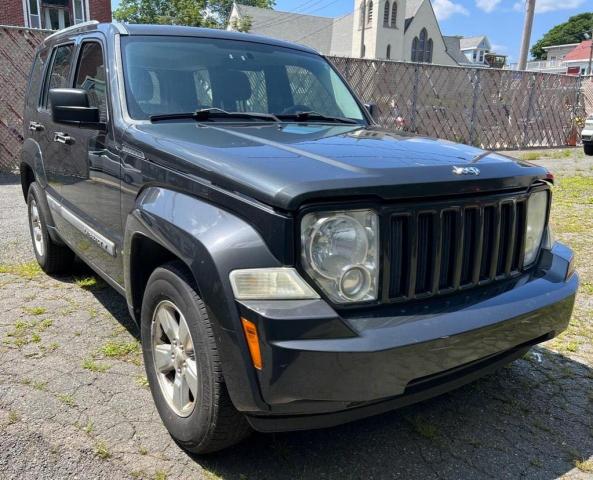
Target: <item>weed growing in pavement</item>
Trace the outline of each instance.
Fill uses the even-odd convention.
[[[31,280],[39,276],[42,272],[41,268],[35,260],[31,262],[16,264],[0,264],[0,274],[10,274],[18,276],[27,279]]]
[[[68,406],[75,406],[75,402],[73,396],[69,394],[57,394],[56,397],[59,400],[63,403]]]
[[[107,357],[112,358],[117,358],[122,360],[130,359],[131,355],[136,355],[140,353],[140,344],[136,341],[128,341],[130,342],[112,340],[106,343],[101,347],[100,352]]]
[[[111,458],[112,455],[107,446],[104,442],[100,441],[95,445],[95,452],[96,456],[104,460],[110,458]]]
[[[97,373],[103,373],[109,370],[110,366],[108,365],[103,365],[98,363],[94,360],[92,358],[88,358],[83,361],[82,366],[84,369]]]
[[[10,410],[8,414],[8,425],[11,425],[20,421],[20,416],[16,411],[12,410]]]

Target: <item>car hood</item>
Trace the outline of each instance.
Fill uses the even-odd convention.
[[[291,210],[306,202],[356,196],[389,200],[416,197],[455,195],[526,188],[548,173],[545,169],[498,154],[447,141],[390,133],[379,129],[347,125],[297,124],[266,124],[248,125],[226,124],[222,122],[204,124],[178,122],[140,123],[129,128],[126,141],[136,148],[141,148],[148,159],[168,167],[201,177],[232,191],[236,191],[278,208]],[[476,167],[479,171],[468,172],[455,167]]]

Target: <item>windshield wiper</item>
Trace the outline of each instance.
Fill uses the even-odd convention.
[[[353,119],[344,117],[337,117],[324,115],[320,113],[313,111],[303,111],[295,114],[285,115],[278,115],[278,118],[283,119],[290,119],[299,122],[305,122],[311,120],[317,120],[333,122],[337,123],[354,124],[359,124],[359,122]]]
[[[161,114],[150,116],[151,122],[176,119],[193,119],[197,121],[205,121],[217,118],[230,118],[256,120],[263,120],[277,122],[281,121],[276,116],[272,114],[253,112],[231,112],[217,108],[205,108],[194,111],[196,112]]]

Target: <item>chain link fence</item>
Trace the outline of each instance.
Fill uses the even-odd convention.
[[[587,115],[593,115],[593,75],[589,76],[583,77],[581,82],[584,106]]]
[[[584,116],[584,97],[581,93],[581,78],[571,76],[506,70],[478,69],[336,57],[331,60],[365,102],[375,103],[377,107],[376,120],[389,130],[402,130],[428,136],[441,138],[494,150],[557,147],[577,144],[580,133],[579,124]],[[593,89],[589,98],[593,98]]]
[[[579,123],[587,112],[593,114],[593,79],[506,70],[488,70],[336,57],[329,58],[344,75],[363,100],[377,104],[377,121],[386,128],[397,131],[402,130],[474,145],[489,149],[510,149],[575,145],[580,133]],[[17,27],[0,26],[0,171],[17,169],[19,152],[23,139],[22,113],[27,80],[36,47],[49,32]],[[294,91],[295,96],[305,95],[308,89]]]

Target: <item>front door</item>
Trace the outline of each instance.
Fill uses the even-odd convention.
[[[66,140],[60,143],[63,175],[60,187],[62,210],[65,214],[64,234],[77,251],[98,268],[118,283],[123,284],[120,246],[123,239],[120,209],[120,160],[114,145],[109,117],[108,99],[103,44],[99,37],[87,37],[81,41],[74,71],[72,87],[87,90],[90,105],[99,108],[101,122],[107,126],[105,129],[75,127],[68,125],[61,125],[54,135],[60,135]]]

